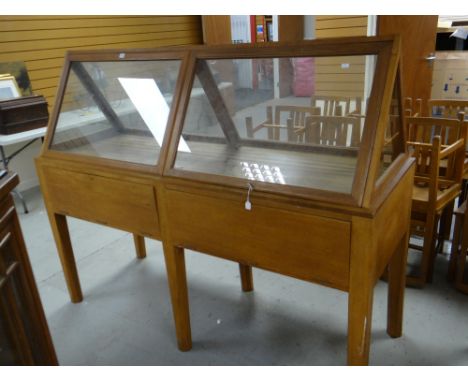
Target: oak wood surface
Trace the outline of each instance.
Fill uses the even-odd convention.
[[[44,167],[42,171],[43,185],[49,195],[54,195],[49,201],[52,209],[58,213],[65,215],[72,216],[136,233],[142,236],[147,236],[159,239],[160,233],[156,204],[155,204],[153,187],[149,185],[138,184],[91,175],[48,167]]]
[[[139,235],[133,234],[133,237],[136,250],[137,258],[142,259],[146,257],[146,250],[144,237]]]
[[[402,39],[402,59],[403,97],[429,99],[431,94],[432,72],[433,68],[431,63],[424,59],[435,51],[435,45],[437,29],[437,23],[438,17],[435,15],[378,15],[378,35],[400,34]]]
[[[377,180],[395,83],[398,79],[399,42],[391,38],[357,38],[335,40],[277,44],[200,47],[185,48],[178,91],[161,153],[161,161],[157,171],[148,166],[81,155],[55,152],[46,148],[37,162],[45,195],[49,216],[60,216],[55,237],[66,261],[72,262],[73,255],[65,225],[66,214],[124,229],[134,234],[137,252],[144,236],[162,239],[179,349],[188,350],[192,347],[184,253],[184,247],[237,262],[240,266],[242,288],[246,291],[253,288],[252,267],[258,267],[349,292],[348,315],[348,364],[368,364],[374,285],[385,267],[390,264],[388,333],[398,337],[401,333],[403,295],[402,281],[402,266],[408,229],[413,161],[405,152],[395,159],[382,178]],[[177,154],[178,141],[181,136],[197,64],[199,59],[370,55],[378,55],[376,74],[366,116],[364,131],[358,156],[346,155],[328,155],[324,152],[289,152],[283,157],[278,149],[284,142],[272,142],[262,149],[247,144],[234,150],[221,143],[192,140],[192,155]],[[247,197],[247,180],[236,176],[238,163],[246,158],[257,162],[261,150],[263,160],[282,160],[281,168],[288,174],[296,174],[296,183],[319,188],[313,189],[254,181],[254,191],[250,194],[251,210],[244,208]],[[117,50],[99,56],[91,52],[72,53],[73,59],[115,60]],[[152,59],[145,50],[127,51],[125,59]],[[159,51],[160,56],[182,54],[182,48]],[[337,188],[342,179],[353,187]],[[379,195],[374,194],[378,182]],[[49,129],[49,141],[54,129]]]
[[[343,290],[347,290],[348,261],[349,251],[347,245],[350,239],[350,226],[348,222],[305,215],[259,206],[252,202],[252,210],[248,211],[243,207],[246,197],[234,202],[175,191],[166,190],[165,200],[169,213],[168,226],[172,241],[177,246],[187,248],[299,278],[332,286]],[[307,227],[307,235],[303,234],[303,227]],[[289,261],[283,260],[286,255]],[[252,244],[256,242],[263,242],[260,244]]]

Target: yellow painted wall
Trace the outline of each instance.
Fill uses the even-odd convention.
[[[173,45],[198,44],[202,43],[202,29],[200,16],[0,16],[0,62],[7,61],[25,61],[34,93],[46,96],[50,108],[53,108],[55,95],[63,65],[65,52],[72,49],[91,49],[148,48]]]
[[[330,95],[359,97],[363,97],[365,76],[365,57],[356,56],[345,59],[336,58],[322,59],[316,61],[316,94],[323,95]],[[367,36],[367,24],[368,20],[367,16],[324,16],[316,16],[316,27],[315,34],[316,38],[328,38],[358,36]],[[342,64],[345,64],[344,70]]]

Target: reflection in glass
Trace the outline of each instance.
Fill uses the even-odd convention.
[[[164,135],[180,67],[180,60],[166,60],[165,61],[79,62],[72,62],[64,96],[53,139],[50,149],[145,164],[156,164]]]
[[[381,155],[378,179],[382,176],[394,160],[397,158],[400,153],[404,152],[404,146],[405,144],[404,139],[401,134],[402,128],[402,121],[400,109],[400,91],[398,81],[396,81],[393,91],[391,105],[389,115],[385,132],[384,143]]]
[[[198,60],[196,66],[196,74],[183,126],[182,137],[190,148],[190,152],[178,152],[174,167],[189,171],[237,177],[242,179],[299,186],[347,193],[351,191],[365,119],[365,112],[372,83],[373,68],[369,66],[369,62],[375,62],[374,56],[342,56],[338,57],[309,57],[287,58]]]

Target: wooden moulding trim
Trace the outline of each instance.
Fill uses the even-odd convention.
[[[174,166],[180,137],[182,136],[182,131],[190,98],[190,95],[195,77],[195,73],[196,59],[192,52],[189,52],[187,59],[185,61],[184,70],[187,74],[184,79],[183,83],[180,90],[180,101],[176,104],[175,115],[173,122],[173,125],[168,128],[170,135],[166,155],[166,159],[163,168],[163,174]]]
[[[402,153],[394,160],[386,171],[385,176],[381,177],[376,183],[375,187],[373,191],[372,200],[371,206],[374,211],[378,210],[387,197],[397,185],[399,181],[404,175],[413,165],[415,163],[415,159],[411,157],[406,153]]]
[[[19,177],[16,173],[12,172],[9,172],[3,180],[5,185],[1,188],[0,189],[0,200],[6,197],[19,183]],[[15,180],[10,180],[12,178]],[[9,179],[8,181],[5,179]]]
[[[353,199],[351,195],[337,192],[295,186],[274,184],[255,181],[249,181],[246,179],[237,178],[221,175],[210,175],[203,173],[194,172],[177,169],[170,169],[163,175],[166,177],[183,178],[199,184],[208,184],[217,185],[221,184],[227,188],[232,188],[240,190],[246,190],[248,183],[252,184],[255,192],[269,194],[279,194],[300,199],[311,199],[323,202],[328,202],[345,206],[358,207],[357,201]]]
[[[181,58],[181,62],[178,79],[174,90],[173,103],[171,106],[170,111],[167,122],[163,140],[160,151],[156,172],[161,175],[165,167],[168,155],[168,152],[171,146],[171,141],[172,137],[171,133],[174,129],[173,128],[178,114],[178,110],[181,103],[182,95],[186,81],[187,73],[187,69],[188,63],[190,56],[190,52],[185,52]]]
[[[381,38],[372,38],[366,37],[358,39],[354,38],[341,38],[321,39],[297,42],[273,42],[257,44],[236,44],[234,50],[232,45],[195,46],[192,49],[197,58],[201,59],[244,58],[265,58],[311,56],[317,57],[324,56],[359,55],[377,54],[390,44],[393,38],[393,36]]]
[[[83,50],[77,50],[67,51],[66,56],[66,60],[71,61],[93,62],[110,61],[120,62],[121,61],[139,61],[162,60],[181,60],[187,55],[187,49],[177,49],[164,47],[166,48],[144,49],[123,49],[101,50],[93,50],[89,51]]]
[[[303,213],[317,214],[334,218],[348,220],[353,216],[372,217],[374,212],[351,204],[338,204],[335,199],[333,202],[319,200],[318,198],[302,197],[295,195],[287,195],[283,193],[271,193],[255,188],[250,196],[252,203],[261,203],[262,205],[296,211],[300,210]],[[247,187],[233,187],[228,185],[216,183],[206,183],[191,179],[169,176],[171,175],[167,175],[162,178],[161,183],[166,189],[215,197],[226,199],[238,199],[240,195],[243,201],[247,194]]]
[[[387,70],[381,73],[386,73],[385,80],[383,98],[381,99],[378,119],[373,138],[374,146],[370,156],[371,161],[368,170],[368,177],[363,195],[364,197],[362,205],[366,207],[370,206],[376,185],[377,175],[380,167],[381,155],[383,148],[385,136],[385,132],[389,120],[391,103],[395,84],[399,81],[398,75],[401,41],[398,37],[394,42],[389,56]],[[399,110],[401,116],[402,110],[401,88],[400,91],[400,99]],[[401,120],[400,131],[403,132],[403,120]]]
[[[70,62],[66,56],[61,78],[55,97],[55,105],[51,116],[49,119],[48,127],[46,133],[44,142],[41,149],[41,155],[48,151],[52,141],[52,137],[54,136],[59,113],[60,111],[59,105],[61,105],[63,98],[65,89],[68,79],[70,68]]]
[[[375,74],[381,74],[374,77],[368,110],[374,111],[367,116],[365,121],[364,134],[361,146],[363,149],[359,156],[352,194],[358,201],[359,205],[369,209],[370,203],[370,197],[374,187],[375,174],[377,170],[377,161],[379,162],[381,144],[383,143],[383,135],[385,130],[393,89],[390,85],[394,83],[396,72],[396,68],[398,57],[398,52],[395,53],[393,46],[387,45],[385,50],[380,54],[379,53]],[[377,142],[378,138],[382,138],[382,142]]]
[[[79,158],[80,161],[86,162],[90,159],[95,163],[122,168],[127,168],[133,171],[147,172],[155,174],[161,175],[168,148],[168,142],[176,114],[176,111],[181,98],[180,93],[185,82],[186,64],[189,54],[186,50],[182,50],[175,52],[171,49],[164,49],[156,51],[142,50],[126,51],[128,50],[98,51],[68,51],[66,54],[64,67],[56,97],[56,101],[52,116],[49,122],[45,141],[42,147],[41,154],[53,157],[56,155],[70,155],[70,160],[75,160]],[[97,157],[92,157],[73,153],[57,152],[50,148],[57,124],[60,111],[59,105],[62,103],[72,63],[77,62],[130,61],[137,60],[141,61],[156,60],[181,60],[178,79],[173,96],[174,102],[171,107],[160,152],[155,165],[148,165]],[[121,53],[125,53],[125,58],[120,57]],[[141,52],[145,52],[144,57]]]
[[[103,61],[167,59],[180,58],[189,51],[194,53],[200,58],[214,57],[221,53],[222,58],[237,57],[246,55],[252,58],[261,57],[275,57],[277,52],[285,56],[290,56],[294,54],[332,55],[351,54],[355,55],[376,53],[391,42],[395,36],[380,36],[366,37],[357,37],[328,38],[297,42],[276,42],[237,44],[234,48],[232,44],[202,45],[189,45],[170,47],[147,48],[110,49],[98,50],[76,50],[68,51],[66,58],[72,61],[77,60]],[[125,53],[125,58],[119,59],[120,53]]]
[[[157,167],[153,165],[147,165],[120,161],[111,159],[88,156],[79,154],[66,153],[51,151],[45,152],[45,154],[38,158],[39,163],[46,163],[55,167],[56,163],[62,166],[67,166],[67,168],[76,168],[78,171],[85,172],[89,169],[93,169],[110,173],[115,173],[124,174],[129,176],[154,178],[156,176],[161,176],[156,172]]]

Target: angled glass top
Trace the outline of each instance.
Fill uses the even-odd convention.
[[[183,125],[181,138],[187,147],[183,150],[179,147],[174,165],[174,169],[240,178],[248,181],[274,183],[304,187],[350,194],[352,189],[366,116],[367,102],[372,86],[376,55],[357,55],[353,56],[238,59],[197,60],[195,77]]]
[[[180,60],[97,62],[72,62],[55,130],[50,149],[65,152],[151,165],[157,164],[162,143],[164,136],[180,68]]]

